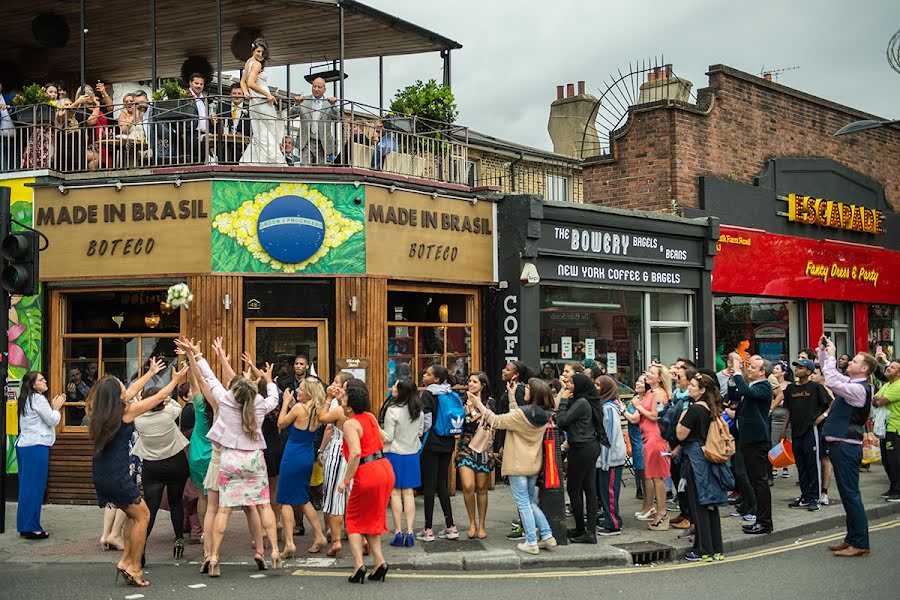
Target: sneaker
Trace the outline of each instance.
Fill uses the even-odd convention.
[[[534,555],[539,555],[539,548],[537,544],[531,545],[524,543],[520,543],[515,547],[521,552]]]
[[[887,498],[892,495],[891,492],[891,490],[888,490],[884,492],[879,495],[883,498]]]
[[[789,508],[805,508],[810,506],[810,503],[799,497],[787,504]]]
[[[570,503],[566,503],[565,508],[565,514],[568,518],[568,516],[573,516]]]
[[[597,528],[597,534],[601,536],[605,536],[607,537],[612,536],[621,535],[621,529],[615,529]]]
[[[712,560],[715,561],[723,561],[725,560],[725,556],[723,554],[719,553],[715,553],[714,555],[713,553]]]
[[[404,547],[410,548],[414,547],[415,541],[415,535],[411,532],[407,532],[404,537]]]
[[[889,496],[886,499],[887,502],[896,503],[900,502],[900,494],[893,494]]]
[[[777,469],[773,469],[771,472],[771,477],[773,478],[778,477],[778,473]]]
[[[730,514],[729,512],[729,517],[740,517],[743,515],[742,514],[738,509],[734,509]]]
[[[790,478],[790,473],[788,469],[786,468],[785,467],[782,471],[781,476],[783,478]]]
[[[754,514],[745,514],[747,515],[743,515],[742,519],[745,521],[750,522],[755,522],[756,520],[756,515]]]
[[[543,549],[549,549],[556,548],[558,544],[556,539],[551,535],[549,538],[543,539],[537,544],[538,548]]]
[[[667,500],[666,504],[667,506],[667,510],[669,510],[675,512],[679,512],[680,510],[680,506],[677,501],[678,500]]]
[[[826,506],[830,505],[830,501],[828,497],[827,493],[823,493],[820,497],[819,502],[822,506]]]
[[[685,560],[692,562],[698,562],[704,560],[703,555],[697,553],[692,550],[686,552],[683,556]]]
[[[705,562],[709,563],[713,562],[713,556],[711,555],[702,555],[702,559],[704,563]]]
[[[814,500],[814,501],[810,502],[808,507],[808,511],[812,512],[819,511],[821,507],[820,506],[819,502]]]
[[[456,526],[449,527],[451,528],[446,528],[439,533],[437,537],[441,539],[454,540],[459,539],[459,534],[458,530]]]
[[[431,542],[435,541],[435,537],[432,529],[424,529],[414,536],[415,538],[421,541],[426,542]]]
[[[403,547],[405,542],[405,535],[401,532],[396,532],[394,539],[390,543],[391,546],[398,547]]]
[[[691,529],[686,531],[686,532],[678,536],[678,540],[687,542],[692,543],[694,542],[694,535]]]
[[[521,520],[517,519],[512,521],[511,520],[510,524],[513,529],[522,527]]]
[[[506,537],[507,540],[512,541],[519,541],[525,539],[524,531],[522,527],[515,527],[512,532],[509,533]]]

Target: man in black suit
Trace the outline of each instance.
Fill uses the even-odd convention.
[[[234,83],[231,87],[229,93],[230,101],[220,101],[214,116],[215,129],[218,139],[216,149],[216,157],[219,164],[237,164],[246,146],[244,142],[232,140],[223,141],[223,134],[229,134],[245,136],[247,145],[252,132],[248,106],[239,83]]]
[[[768,414],[773,398],[773,390],[767,379],[773,368],[771,362],[755,354],[748,361],[745,367],[739,357],[734,357],[732,366],[734,374],[732,378],[734,385],[729,387],[729,398],[737,404],[736,416],[738,428],[743,449],[743,458],[747,473],[756,498],[756,522],[751,525],[744,525],[742,529],[746,534],[762,534],[771,533],[773,529],[771,502],[771,495],[768,483],[768,475],[771,467],[767,456],[771,445],[768,420]]]

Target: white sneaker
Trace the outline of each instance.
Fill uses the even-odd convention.
[[[830,501],[827,494],[822,494],[819,501],[819,504],[824,506],[828,506],[830,503]]]
[[[459,539],[459,533],[457,527],[453,525],[453,527],[444,529],[438,534],[438,538],[443,539],[451,540],[455,540]]]
[[[427,542],[431,542],[435,541],[435,537],[432,529],[424,529],[415,535],[416,539],[422,541]]]
[[[558,544],[554,536],[550,536],[550,537],[542,540],[538,542],[538,548],[543,549],[547,549],[556,548]]]
[[[531,545],[524,543],[520,543],[515,547],[520,551],[529,554],[535,555],[539,555],[539,548],[537,544]]]

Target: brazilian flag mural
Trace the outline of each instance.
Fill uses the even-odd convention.
[[[365,273],[365,188],[347,184],[317,184],[233,181],[212,183],[213,228],[212,233],[212,270],[216,272],[257,273],[340,274]]]

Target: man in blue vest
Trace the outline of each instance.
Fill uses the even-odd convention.
[[[869,378],[878,366],[873,355],[861,351],[848,363],[845,375],[840,372],[836,364],[834,344],[827,338],[822,336],[818,350],[818,357],[825,379],[825,385],[833,392],[835,397],[824,423],[823,432],[846,516],[847,533],[843,542],[827,546],[834,556],[843,557],[869,556],[870,552],[867,519],[859,488],[859,470],[861,466],[864,430],[871,409],[872,393]]]

